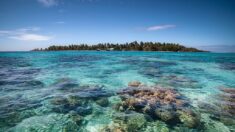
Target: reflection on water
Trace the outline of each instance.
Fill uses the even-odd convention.
[[[113,131],[117,132],[126,131],[162,132],[175,131],[204,131],[223,132],[235,131],[235,72],[234,68],[235,64],[235,54],[203,53],[144,52],[114,52],[76,51],[67,51],[63,52],[5,52],[0,54],[0,131],[52,131],[56,132],[61,131],[108,132]]]

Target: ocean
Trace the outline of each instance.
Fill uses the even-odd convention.
[[[0,52],[0,131],[33,132],[62,132],[66,131],[71,132],[90,132],[117,131],[115,132],[128,131],[153,132],[184,131],[232,132],[235,131],[235,53],[183,52],[154,52],[120,51],[53,51],[45,52]]]

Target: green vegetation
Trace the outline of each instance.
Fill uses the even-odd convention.
[[[150,42],[140,42],[134,41],[134,42],[122,44],[105,43],[101,43],[94,45],[89,45],[85,44],[75,45],[74,44],[66,46],[58,46],[54,45],[44,49],[35,49],[32,51],[51,51],[68,50],[103,50],[126,51],[170,51],[179,52],[177,51],[186,52],[204,52],[201,50],[199,50],[195,48],[188,48],[179,44],[171,43]]]

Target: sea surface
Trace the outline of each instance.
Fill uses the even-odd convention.
[[[166,132],[170,131],[181,132],[197,131],[220,132],[235,132],[235,53],[200,53],[168,52],[141,52],[89,51],[59,51],[57,52],[0,52],[0,131],[5,132],[74,132],[92,132],[115,131]],[[134,94],[129,93],[123,97],[123,91],[129,89],[142,93],[141,89],[146,89],[153,93],[158,89],[169,89],[178,96],[173,100],[183,99],[187,104],[179,108],[171,102],[164,103],[157,106],[153,106],[149,105],[148,98],[144,103],[140,103]],[[148,107],[155,108],[151,114],[143,112],[142,109]],[[177,111],[185,111],[185,109],[192,111],[185,114]],[[149,94],[143,93],[143,99],[147,98]],[[127,99],[134,99],[134,103],[127,102]],[[157,99],[157,102],[165,99],[164,97]],[[136,82],[138,86],[132,85]],[[162,112],[159,114],[159,108]]]

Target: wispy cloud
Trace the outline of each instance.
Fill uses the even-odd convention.
[[[231,52],[235,53],[235,45],[230,45],[223,44],[219,45],[210,45],[196,46],[197,48],[208,51],[217,52]]]
[[[37,0],[39,3],[46,7],[51,7],[56,6],[60,4],[62,4],[68,1],[69,3],[69,0],[64,1],[66,0],[62,1],[63,0]],[[78,0],[76,1],[83,2],[88,2],[92,3],[100,0]],[[61,9],[57,11],[60,13],[64,13],[66,11],[62,9]]]
[[[29,27],[25,28],[22,28],[15,30],[21,32],[34,31],[39,31],[41,29],[38,27]]]
[[[0,30],[0,36],[2,36],[12,33],[10,31],[6,30]]]
[[[41,29],[38,27],[29,27],[27,28],[22,28],[14,30],[0,30],[0,36],[6,37],[7,38],[19,40],[26,41],[46,41],[51,39],[53,37],[49,36],[43,35],[36,33]]]
[[[59,1],[58,0],[36,0],[44,6],[47,7],[57,6],[59,3]]]
[[[56,24],[65,24],[65,22],[63,21],[57,21]]]
[[[67,11],[64,9],[59,9],[58,12],[61,13],[65,13]]]
[[[152,26],[145,29],[148,31],[154,31],[166,29],[173,28],[177,26],[175,25],[154,25],[156,26]]]

